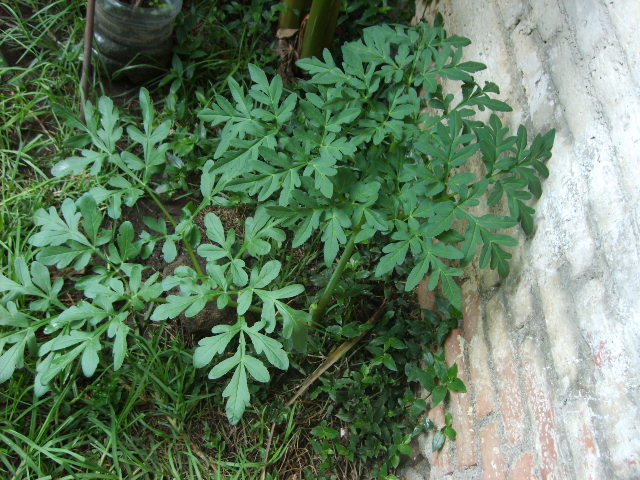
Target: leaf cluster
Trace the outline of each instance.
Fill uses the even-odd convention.
[[[271,258],[273,246],[283,245],[285,234],[278,226],[281,222],[260,209],[246,219],[241,236],[232,229],[226,232],[220,219],[214,212],[204,214],[206,244],[194,218],[211,204],[212,199],[208,191],[195,211],[186,210],[179,222],[174,219],[148,185],[164,166],[169,146],[165,141],[170,131],[170,121],[156,122],[154,109],[147,91],[142,88],[139,98],[143,116],[142,128],[130,124],[126,129],[129,141],[124,148],[119,144],[124,130],[118,111],[108,97],[99,100],[97,113],[87,104],[88,122],[79,125],[85,133],[76,141],[90,143],[80,157],[70,157],[54,166],[53,173],[60,176],[80,173],[85,169],[99,180],[106,178],[106,185],[99,184],[77,200],[66,198],[60,208],[39,209],[33,216],[37,231],[28,240],[37,250],[36,258],[28,264],[22,256],[15,259],[12,276],[0,275],[0,326],[0,382],[8,380],[17,368],[22,368],[27,349],[37,360],[36,394],[41,395],[49,390],[52,380],[65,378],[78,360],[85,377],[93,376],[101,361],[101,350],[111,349],[113,369],[117,370],[122,366],[137,325],[146,320],[158,321],[198,315],[208,303],[216,302],[218,309],[235,308],[237,317],[236,326],[216,325],[213,336],[202,339],[194,355],[194,365],[202,368],[235,344],[236,353],[216,364],[208,375],[215,380],[233,369],[233,375],[222,395],[227,398],[227,413],[233,424],[238,421],[249,402],[248,374],[258,382],[269,382],[270,376],[263,362],[256,355],[263,355],[271,365],[282,370],[288,368],[288,357],[279,341],[266,335],[275,332],[277,316],[282,320],[281,336],[299,346],[305,342],[309,313],[292,308],[288,300],[303,293],[304,286],[285,282],[280,277],[282,262]],[[151,197],[166,214],[166,219],[145,217],[143,223],[148,229],[137,233],[132,222],[124,219],[122,204],[131,207],[143,196]],[[166,263],[174,262],[180,249],[186,249],[194,260],[193,267],[183,265],[164,278],[144,265],[159,244]],[[98,176],[105,167],[117,172],[108,176]]]
[[[508,111],[510,107],[493,96],[499,92],[495,84],[478,85],[472,75],[486,66],[461,59],[468,39],[448,35],[440,23],[411,27],[383,25],[364,30],[362,39],[343,45],[339,65],[330,53],[297,62],[309,77],[289,90],[280,77],[249,64],[250,87],[228,78],[228,97],[212,92],[197,116],[216,130],[205,143],[212,148],[197,163],[199,192],[188,192],[200,200],[188,204],[176,220],[166,208],[153,186],[168,170],[180,148],[170,141],[172,120],[158,117],[148,91],[140,90],[141,123],[126,123],[110,99],[101,97],[96,108],[86,103],[87,122],[67,119],[84,133],[72,140],[81,152],[53,166],[54,176],[90,174],[98,185],[77,200],[66,198],[59,208],[39,209],[34,215],[36,230],[29,241],[36,251],[35,259],[16,258],[9,272],[0,275],[0,382],[8,380],[23,364],[26,351],[37,359],[36,392],[42,395],[55,379],[62,380],[78,363],[86,377],[95,374],[102,360],[101,351],[111,349],[113,369],[122,367],[133,329],[147,320],[162,321],[201,314],[209,303],[234,311],[235,322],[219,322],[194,351],[194,366],[207,367],[212,381],[230,375],[223,392],[230,421],[237,423],[250,401],[250,379],[263,384],[273,378],[267,366],[287,370],[293,349],[304,350],[311,318],[321,323],[325,312],[317,305],[326,305],[335,288],[345,287],[344,270],[353,250],[371,250],[361,279],[400,280],[408,293],[427,275],[429,290],[439,288],[454,307],[461,310],[462,300],[457,278],[476,256],[480,265],[508,274],[509,249],[518,243],[506,230],[520,224],[528,234],[533,232],[531,200],[539,196],[554,135],[553,131],[530,140],[523,126],[512,136],[495,113],[486,124],[474,118],[478,110]],[[434,405],[443,401],[449,391],[463,391],[455,366],[447,366],[440,353],[424,359],[426,367],[398,367],[397,354],[405,343],[398,331],[388,345],[377,338],[368,348],[375,358],[369,369],[397,370],[431,390]],[[332,276],[320,298],[305,295],[305,287],[285,274],[280,254],[285,248],[307,248],[320,239],[324,266]],[[145,231],[139,231],[123,216],[123,207],[133,207],[143,196],[155,202],[166,218],[144,218]],[[227,228],[211,209],[240,202],[253,206],[241,233]],[[164,261],[173,262],[181,250],[189,256],[192,266],[182,265],[164,279],[143,264],[160,244]],[[491,206],[505,205],[508,215],[477,214],[482,201]],[[441,79],[460,86],[458,96],[447,92]],[[478,155],[482,171],[471,171],[467,163]],[[195,222],[204,213],[204,232]],[[362,370],[359,384],[370,375]]]
[[[321,234],[325,264],[329,267],[351,237],[358,244],[379,243],[384,253],[375,268],[376,276],[383,278],[398,266],[410,266],[405,289],[410,292],[426,274],[430,276],[429,289],[440,287],[456,307],[461,308],[461,293],[455,279],[478,254],[480,266],[498,269],[501,275],[508,275],[509,248],[517,243],[512,236],[499,232],[521,223],[528,233],[532,232],[532,208],[525,202],[541,193],[539,177],[548,174],[543,162],[549,156],[554,132],[536,138],[528,148],[526,130],[521,126],[516,136],[510,136],[497,115],[492,115],[488,125],[473,119],[476,109],[511,110],[506,104],[490,96],[499,90],[492,82],[482,87],[474,82],[472,73],[486,68],[481,63],[462,61],[462,48],[470,42],[463,37],[447,36],[443,27],[422,25],[413,28],[384,26],[365,29],[362,39],[342,46],[342,65],[337,65],[328,50],[322,58],[301,59],[297,64],[311,76],[294,92],[286,93],[278,75],[270,79],[259,67],[249,66],[253,85],[246,91],[229,78],[230,99],[217,95],[213,106],[202,110],[198,116],[213,126],[222,126],[212,162],[203,171],[203,182],[215,183],[217,192],[239,192],[260,204],[294,233],[293,247],[301,246],[316,233]],[[474,214],[474,209],[485,197],[490,205],[497,205],[506,196],[510,215]],[[462,82],[460,99],[445,93],[439,78]],[[486,168],[481,175],[464,169],[466,163],[478,152]]]
[[[442,346],[450,331],[458,325],[460,314],[445,298],[438,298],[437,311],[423,311],[423,319],[416,318],[413,303],[397,297],[389,303],[389,312],[372,331],[361,349],[353,353],[348,360],[350,367],[325,376],[311,394],[311,399],[317,402],[330,400],[325,419],[312,429],[312,446],[322,460],[319,478],[334,478],[331,474],[336,471],[342,457],[355,464],[376,465],[369,474],[374,478],[386,478],[399,464],[403,455],[413,455],[411,443],[419,433],[435,429],[435,425],[426,418],[419,420],[429,409],[441,403],[443,397],[436,398],[435,391],[465,392],[465,386],[457,375],[457,366],[447,366]],[[416,394],[416,384],[432,393],[431,404]],[[455,431],[451,426],[451,414],[446,414],[449,421],[445,438],[455,439]],[[436,433],[438,441],[433,444],[434,449],[441,448],[440,435],[445,435],[445,429]]]

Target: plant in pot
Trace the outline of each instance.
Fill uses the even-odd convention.
[[[94,32],[94,52],[109,73],[117,75],[122,74],[137,83],[144,82],[157,74],[158,69],[168,65],[171,56],[173,24],[182,6],[182,0],[96,0]]]

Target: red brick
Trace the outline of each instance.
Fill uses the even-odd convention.
[[[522,455],[516,462],[512,468],[510,476],[511,480],[531,480],[535,478],[534,471],[534,457],[531,453],[527,453]]]
[[[475,400],[476,414],[480,419],[495,410],[493,387],[487,360],[488,358],[488,350],[482,335],[478,335],[470,341],[469,350],[470,380],[468,386],[473,393]]]
[[[428,414],[428,418],[433,422],[438,429],[445,425],[445,411],[444,404],[441,404],[436,407],[431,409]]]
[[[504,480],[506,477],[506,471],[505,462],[500,448],[501,442],[498,431],[497,422],[493,422],[481,429],[480,434],[483,480]]]
[[[563,418],[564,424],[567,429],[566,435],[573,440],[569,444],[574,460],[579,457],[580,461],[575,463],[575,477],[587,480],[598,480],[607,476],[603,463],[603,459],[600,450],[594,429],[593,422],[594,414],[590,407],[587,399],[571,400],[571,403],[563,410],[567,413]]]
[[[446,441],[444,447],[439,451],[433,453],[432,467],[432,471],[434,475],[439,478],[440,476],[454,472],[454,461],[453,457],[455,452],[453,447],[452,442]],[[430,410],[428,416],[434,423],[437,429],[440,429],[445,423],[445,409],[444,404],[441,404]]]
[[[595,439],[595,435],[590,425],[585,422],[582,427],[580,442],[586,454],[582,460],[585,472],[588,474],[588,480],[596,480],[599,473],[600,454],[598,446]]]
[[[457,393],[452,395],[451,410],[453,417],[453,427],[457,433],[456,443],[457,459],[457,467],[463,469],[468,468],[477,464],[476,434],[474,428],[473,410],[469,400],[468,394]]]
[[[477,450],[475,441],[476,437],[474,429],[474,415],[473,408],[470,402],[470,395],[467,393],[452,393],[450,399],[450,409],[453,416],[453,427],[457,433],[457,438],[455,444],[455,448],[457,456],[457,468],[460,469],[468,468],[477,464]],[[445,344],[446,354],[446,359],[448,364],[457,363],[459,368],[458,375],[469,389],[468,376],[466,372],[467,368],[464,358],[464,348],[465,342],[461,329],[456,329],[452,331]]]
[[[478,284],[474,281],[467,281],[462,285],[463,303],[463,315],[464,335],[466,340],[469,341],[482,331],[482,314],[481,301],[478,289]]]
[[[415,290],[418,297],[418,302],[421,308],[431,310],[435,310],[435,300],[436,298],[435,291],[429,291],[428,286],[429,277],[425,277],[418,285]]]
[[[516,368],[514,362],[513,351],[509,332],[506,325],[503,305],[495,298],[490,303],[487,309],[487,316],[489,320],[489,332],[494,363],[499,381],[498,392],[506,437],[510,444],[514,445],[522,440],[524,429],[523,407],[521,399],[521,391]]]
[[[555,425],[553,407],[546,378],[544,374],[541,353],[531,340],[527,340],[521,350],[524,363],[523,367],[526,374],[526,387],[529,406],[533,416],[532,421],[536,438],[536,446],[541,458],[540,471],[542,479],[555,479],[562,478],[558,461],[558,453],[556,443]]]
[[[445,358],[448,364],[458,363],[459,367],[462,360],[463,354],[463,347],[461,341],[465,341],[459,338],[462,334],[462,329],[457,328],[451,331],[445,342]]]

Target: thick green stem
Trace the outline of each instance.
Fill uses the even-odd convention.
[[[308,11],[312,0],[283,0],[283,3],[286,7],[282,11],[280,15],[279,26],[280,29],[295,29],[299,28],[303,17]]]
[[[341,4],[341,0],[313,0],[307,23],[305,30],[300,57],[303,58],[314,56],[320,58],[324,49],[329,48],[333,40],[339,11]]]
[[[328,283],[323,292],[322,296],[319,301],[316,308],[313,313],[312,322],[316,325],[325,314],[331,297],[342,276],[344,270],[354,251],[355,245],[355,239],[360,229],[358,228],[353,231],[349,240],[344,250],[341,258]]]

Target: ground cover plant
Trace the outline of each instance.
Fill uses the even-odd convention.
[[[151,476],[193,478],[390,478],[416,434],[435,427],[420,416],[454,392],[465,391],[455,365],[447,365],[439,346],[459,321],[462,298],[456,279],[473,259],[506,275],[513,237],[503,232],[519,224],[531,234],[533,209],[526,202],[540,193],[554,132],[528,140],[524,127],[511,136],[496,114],[485,124],[475,118],[475,110],[508,111],[494,84],[476,85],[472,74],[485,66],[462,60],[465,38],[446,35],[443,25],[369,27],[337,53],[298,62],[307,77],[286,87],[273,66],[259,67],[258,62],[276,56],[256,53],[261,22],[276,23],[277,9],[242,9],[236,3],[218,10],[246,28],[246,42],[206,21],[203,4],[193,4],[182,24],[209,28],[228,49],[211,59],[197,42],[181,41],[171,70],[155,92],[140,88],[134,113],[105,96],[85,106],[86,123],[79,122],[68,104],[55,108],[52,119],[71,140],[50,159],[51,174],[41,170],[44,185],[56,185],[57,203],[38,200],[21,190],[4,199],[31,198],[34,212],[14,216],[13,238],[3,233],[3,268],[0,275],[0,381],[10,385],[0,400],[4,421],[0,435],[0,462],[16,478],[60,477],[143,478]],[[434,311],[419,312],[410,293],[426,274],[429,288],[443,293]],[[295,391],[327,359],[339,361],[304,392]],[[473,208],[483,201],[491,205],[506,202],[507,215],[476,215]],[[434,450],[455,436],[450,420],[434,437]],[[224,77],[208,82],[199,70],[227,66]],[[482,173],[472,173],[464,166],[476,155],[482,160]],[[442,79],[460,83],[457,97],[444,91]],[[431,392],[428,401],[415,396],[416,384]],[[178,26],[177,38],[193,34]],[[2,159],[11,166],[11,148]]]

